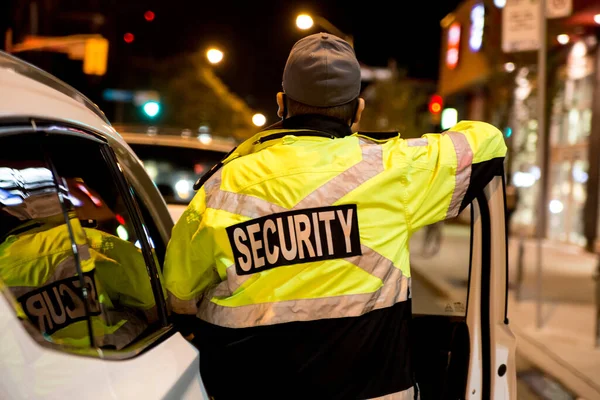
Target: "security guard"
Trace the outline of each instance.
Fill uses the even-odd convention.
[[[463,121],[444,134],[426,134],[422,138],[405,140],[397,134],[387,140],[352,133],[351,125],[358,122],[365,105],[360,96],[360,66],[350,45],[338,37],[322,33],[302,38],[292,49],[283,72],[283,92],[276,95],[282,122],[245,141],[195,186],[200,189],[174,229],[166,256],[165,279],[171,304],[175,313],[196,315],[199,320],[195,340],[200,349],[202,377],[214,399],[370,398],[411,399],[417,396],[408,341],[408,325],[411,318],[411,278],[408,247],[411,234],[425,225],[456,216],[494,176],[501,173],[506,149],[501,132],[487,123]]]
[[[44,190],[37,193],[21,188],[24,193],[21,202],[0,202],[0,211],[17,218],[22,222],[0,238],[0,278],[19,302],[18,315],[34,324],[46,339],[56,343],[78,347],[90,347],[90,336],[88,332],[87,315],[91,318],[94,346],[105,348],[121,349],[130,343],[157,319],[154,297],[149,285],[145,264],[142,255],[133,244],[103,231],[82,226],[78,217],[72,210],[69,214],[69,228],[63,216],[62,208],[55,190]],[[73,249],[71,233],[76,244],[82,275],[80,279]],[[86,289],[88,296],[84,298],[82,286]],[[15,169],[11,175],[20,176]]]

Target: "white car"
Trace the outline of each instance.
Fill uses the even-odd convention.
[[[165,202],[141,162],[96,106],[75,90],[33,66],[0,52],[0,283],[0,379],[0,397],[8,399],[64,399],[68,398],[113,399],[208,399],[199,371],[199,352],[171,325],[160,274],[166,247],[173,224]],[[472,242],[468,299],[450,313],[430,311],[414,315],[413,331],[417,378],[422,398],[516,399],[515,339],[510,330],[507,315],[507,268],[503,178],[499,175],[479,194],[472,206]],[[59,241],[48,240],[38,248],[26,241],[27,254],[7,251],[24,233],[47,234],[34,218],[50,215],[53,221],[69,228],[66,242],[72,254],[61,266],[61,278],[37,289],[35,285],[14,285],[15,280],[30,281],[38,278],[21,269],[42,254],[51,261]],[[82,268],[94,241],[90,235],[111,236],[113,241],[129,248],[137,248],[143,257],[132,263],[120,262],[117,254],[120,296],[114,297],[106,287],[105,296],[95,296],[103,287],[86,283],[90,273]],[[109,334],[96,336],[99,304],[113,312],[126,307],[131,314],[145,319],[144,330],[126,338],[112,341]],[[77,340],[60,333],[71,327],[66,322],[80,325]],[[1,264],[12,255],[17,264]],[[65,276],[69,268],[76,268],[77,273]],[[144,306],[150,300],[151,308]]]
[[[155,183],[166,202],[174,221],[177,221],[194,195],[193,186],[197,179],[207,172],[227,155],[238,143],[232,138],[224,138],[205,133],[192,135],[189,129],[180,130],[151,127],[143,128],[132,126],[114,126],[117,130],[142,161],[148,173]]]

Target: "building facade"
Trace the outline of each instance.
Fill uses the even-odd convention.
[[[587,0],[574,0],[571,14],[566,18],[548,20],[548,49],[546,99],[546,132],[538,138],[537,79],[537,51],[506,53],[502,51],[502,1],[467,0],[442,21],[442,39],[439,92],[445,98],[445,106],[458,109],[458,119],[486,120],[504,131],[509,149],[506,166],[508,183],[517,188],[518,202],[510,228],[515,232],[533,235],[539,225],[548,239],[583,246],[595,243],[598,229],[598,161],[594,151],[596,141],[600,147],[600,125],[599,62],[598,40],[600,28],[600,3]],[[539,212],[540,190],[543,194],[543,213]],[[541,146],[543,154],[538,153]]]

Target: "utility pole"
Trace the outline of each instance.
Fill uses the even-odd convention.
[[[536,326],[539,330],[543,324],[542,292],[543,288],[542,282],[543,262],[543,242],[546,231],[546,209],[547,205],[546,198],[547,192],[546,183],[548,180],[547,173],[546,152],[548,151],[546,133],[546,95],[547,37],[546,0],[538,0],[540,17],[539,26],[539,38],[537,85],[537,118],[538,126],[537,151],[538,163],[540,170],[537,228],[537,266],[536,270],[537,274],[536,295]]]

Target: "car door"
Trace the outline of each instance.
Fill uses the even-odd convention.
[[[164,204],[145,204],[143,188],[131,186],[124,172],[131,168],[121,166],[117,157],[104,137],[81,127],[41,121],[4,124],[0,123],[0,283],[0,325],[1,393],[8,398],[159,398],[163,399],[208,398],[199,374],[199,353],[169,323],[161,272],[166,240],[163,234],[170,227],[156,226],[151,210]]]
[[[516,399],[515,338],[510,329],[507,311],[507,235],[505,213],[505,190],[503,176],[499,175],[477,194],[470,208],[470,226],[447,224],[446,231],[455,230],[455,234],[446,236],[441,240],[450,241],[441,246],[440,254],[427,259],[419,256],[420,240],[424,240],[423,236],[417,234],[411,243],[413,280],[413,346],[417,380],[419,384],[421,399]]]

